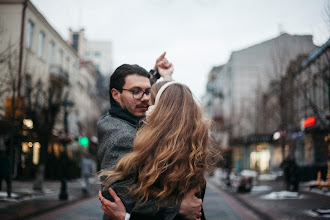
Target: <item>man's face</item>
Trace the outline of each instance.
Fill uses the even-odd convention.
[[[121,94],[117,89],[112,89],[111,93],[115,101],[117,101],[121,107],[121,108],[126,109],[132,114],[137,117],[143,117],[145,116],[145,112],[148,110],[150,97],[144,94],[142,98],[139,100],[133,98],[133,95],[131,91],[127,91],[130,90],[135,90],[139,89],[145,91],[149,89],[150,89],[151,85],[150,84],[149,78],[138,75],[132,74],[134,75],[130,75],[126,76],[125,81],[123,88],[124,89],[129,89],[127,90],[123,90],[122,90]]]

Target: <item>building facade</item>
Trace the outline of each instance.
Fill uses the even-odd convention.
[[[307,58],[300,62],[298,68],[292,73],[293,77],[293,108],[294,112],[293,119],[293,123],[297,129],[293,132],[288,132],[290,136],[287,138],[293,142],[288,142],[291,149],[297,162],[304,170],[305,175],[303,177],[306,179],[316,179],[318,170],[320,170],[325,181],[330,160],[330,126],[329,119],[330,109],[329,101],[330,97],[329,93],[330,89],[330,38],[325,44],[308,54]]]
[[[93,61],[95,67],[101,74],[107,78],[109,78],[113,71],[113,66],[112,43],[109,41],[90,41],[85,38],[85,33],[83,28],[77,31],[70,30],[69,37],[69,44],[71,44],[74,49],[78,52],[79,56],[82,60],[88,60]]]
[[[85,37],[85,32],[83,28],[77,31],[70,30],[68,43],[78,52],[80,59],[81,66],[85,66],[86,63],[92,63],[94,66],[94,71],[96,71],[96,87],[93,93],[93,98],[97,101],[97,105],[101,110],[102,115],[106,113],[110,107],[109,105],[108,86],[109,80],[113,70],[112,45],[111,41],[88,41]]]
[[[93,92],[96,82],[94,65],[81,63],[79,55],[71,45],[61,37],[30,1],[18,0],[11,1],[7,0],[0,0],[0,81],[2,90],[0,92],[0,120],[12,125],[13,129],[0,133],[7,140],[6,147],[12,159],[14,168],[12,172],[14,176],[33,177],[40,162],[45,165],[46,174],[55,174],[49,178],[57,178],[56,165],[62,152],[66,151],[70,158],[74,160],[76,141],[72,141],[75,137],[84,135],[95,136],[96,132],[87,132],[77,127],[85,128],[88,116],[99,118],[100,114],[97,106],[93,101]]]
[[[212,118],[217,117],[222,118],[224,131],[222,131],[228,139],[227,145],[233,148],[233,155],[240,155],[232,161],[234,167],[237,159],[241,161],[245,170],[256,167],[265,168],[261,171],[267,171],[276,166],[276,163],[271,161],[274,156],[269,154],[272,152],[279,152],[278,148],[278,144],[274,145],[269,140],[269,135],[264,127],[269,126],[262,122],[263,97],[269,88],[269,85],[280,80],[284,75],[289,62],[299,54],[308,54],[316,47],[313,43],[312,36],[302,36],[283,34],[275,38],[247,48],[232,53],[228,62],[221,66],[213,68],[209,75],[209,80],[207,84],[207,92],[204,97],[203,101]],[[271,156],[252,156],[260,154],[258,148],[263,153]],[[241,153],[234,153],[237,148],[242,148]],[[261,161],[257,158],[270,158],[265,161]]]

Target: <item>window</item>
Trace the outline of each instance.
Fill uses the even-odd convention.
[[[73,34],[73,38],[72,47],[76,50],[74,51],[78,51],[79,45],[79,34]]]
[[[324,102],[323,107],[324,109],[329,107],[329,96],[326,94],[330,94],[328,92],[329,88],[325,80],[323,80],[323,97],[324,101],[323,99]]]
[[[96,70],[99,71],[100,69],[100,65],[98,64],[96,64],[94,65]]]
[[[49,45],[49,64],[53,64],[54,62],[54,54],[55,50],[54,52],[55,46],[54,42],[50,42]]]
[[[70,59],[67,55],[66,59],[66,63],[65,66],[66,64],[65,68],[66,67],[68,72],[70,72]]]
[[[90,56],[90,52],[88,50],[86,53],[85,51],[85,56],[88,57]]]
[[[94,55],[96,56],[94,57],[100,57],[101,55],[102,54],[98,51],[96,51]]]
[[[44,48],[45,38],[45,34],[42,32],[40,32],[39,35],[39,40],[38,55],[39,57],[43,57],[44,55]]]
[[[31,49],[33,36],[34,28],[34,24],[30,19],[28,22],[27,31],[26,46],[27,48]]]
[[[58,65],[62,66],[60,65],[62,65],[63,55],[63,51],[61,50],[59,50],[58,57],[58,63],[57,61]]]

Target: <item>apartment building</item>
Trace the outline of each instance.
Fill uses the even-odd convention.
[[[245,168],[253,168],[256,166],[265,170],[269,170],[271,166],[270,160],[273,158],[272,152],[279,152],[278,149],[272,149],[269,143],[273,138],[269,134],[265,133],[265,124],[261,123],[262,118],[261,112],[263,108],[263,99],[264,95],[269,88],[270,83],[280,79],[285,75],[286,69],[291,60],[295,59],[297,55],[310,53],[316,47],[313,43],[312,36],[306,35],[297,35],[281,34],[280,36],[238,51],[234,51],[231,55],[227,63],[212,69],[209,75],[209,80],[207,84],[207,92],[204,97],[203,101],[212,118],[222,118],[221,123],[223,139],[228,140],[224,146],[234,147],[233,153],[237,156],[233,161],[233,166],[239,158]],[[269,158],[261,163],[260,158]]]
[[[79,55],[75,49],[64,40],[30,1],[18,0],[0,0],[0,80],[1,88],[7,87],[9,89],[0,91],[0,120],[7,120],[9,111],[5,103],[12,103],[12,95],[14,94],[16,102],[22,100],[23,114],[18,116],[24,118],[16,118],[17,123],[23,123],[23,129],[17,132],[22,136],[15,145],[14,152],[9,152],[15,164],[14,174],[30,177],[34,175],[37,166],[40,161],[41,150],[45,151],[51,156],[49,162],[57,159],[64,150],[64,143],[68,148],[68,154],[71,159],[74,155],[74,150],[80,147],[76,141],[72,141],[73,137],[88,135],[89,139],[97,133],[93,131],[89,132],[84,123],[92,123],[86,121],[86,117],[98,119],[101,115],[92,95],[96,80],[94,65],[90,63],[81,65]],[[49,145],[45,147],[36,132],[37,126],[42,123],[45,128],[50,124],[52,129],[49,141]],[[59,111],[52,120],[51,115],[57,107]],[[2,131],[2,136],[7,137],[11,135]],[[35,118],[31,117],[31,110],[33,110]],[[45,169],[55,169],[48,166]],[[57,173],[54,171],[45,173]]]
[[[90,41],[85,38],[85,29],[81,29],[77,31],[70,30],[69,37],[69,44],[71,44],[74,49],[78,52],[79,56],[82,60],[89,60],[93,62],[97,71],[99,71],[104,77],[109,78],[112,73],[113,69],[112,43],[109,41]]]

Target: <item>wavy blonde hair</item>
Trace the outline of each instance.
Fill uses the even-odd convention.
[[[157,199],[159,206],[165,206],[170,202],[178,202],[180,198],[191,189],[205,184],[204,173],[210,167],[211,157],[209,147],[209,133],[210,121],[205,118],[201,108],[195,100],[189,88],[185,85],[176,83],[171,85],[165,89],[153,111],[147,119],[147,123],[138,131],[135,139],[133,151],[123,156],[113,171],[102,171],[99,176],[106,176],[101,185],[109,186],[116,181],[124,179],[133,174],[132,184],[127,187],[130,195],[137,197],[138,203],[142,201],[145,202],[150,198]],[[151,103],[154,103],[157,92],[167,81],[163,81],[152,86],[151,93]]]

